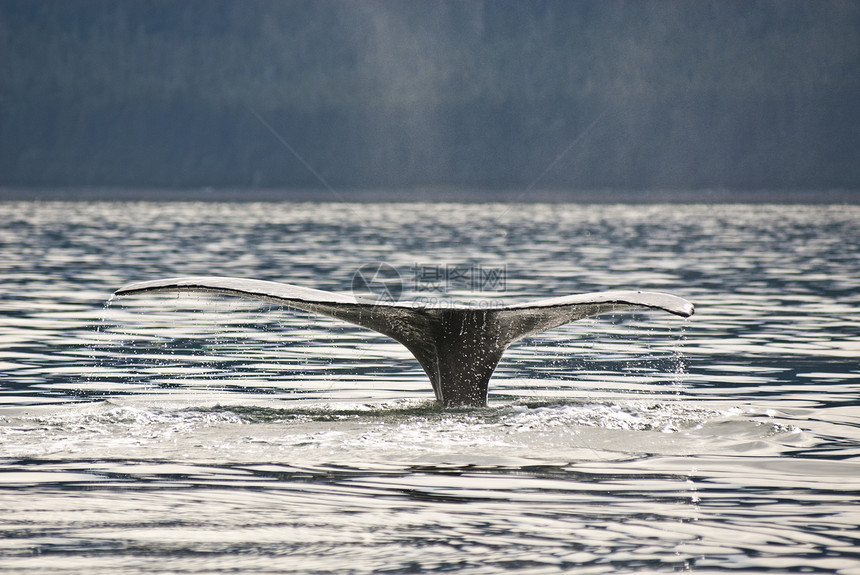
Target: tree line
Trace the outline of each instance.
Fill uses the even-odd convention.
[[[340,189],[425,187],[609,189],[787,189],[858,188],[860,175],[860,3],[844,0],[595,1],[540,0],[406,1],[147,0],[0,0],[0,186],[64,186],[293,188],[320,187],[320,179]]]

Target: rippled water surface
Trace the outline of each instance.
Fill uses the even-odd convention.
[[[7,573],[256,572],[330,573],[635,571],[830,572],[860,575],[860,208],[856,206],[655,206],[387,204],[0,203],[0,569]],[[114,289],[130,281],[199,274],[254,277],[349,293],[360,265],[386,261],[400,273],[403,302],[428,298],[480,306],[595,290],[630,288],[672,292],[696,303],[696,315],[688,321],[657,312],[625,312],[577,322],[520,342],[508,350],[490,383],[489,408],[444,410],[435,406],[430,385],[417,363],[402,346],[370,331],[266,303],[191,294],[109,298]],[[502,282],[463,281],[474,270],[493,271]],[[428,277],[443,269],[458,270],[457,281]]]

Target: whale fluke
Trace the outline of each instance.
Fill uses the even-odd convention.
[[[517,340],[576,320],[609,312],[637,308],[659,309],[685,318],[694,314],[693,304],[679,297],[663,293],[635,291],[607,291],[545,299],[534,302],[483,309],[464,307],[420,307],[389,302],[377,302],[335,293],[276,282],[226,277],[186,277],[133,283],[114,292],[117,297],[149,292],[180,291],[216,293],[263,300],[335,318],[377,331],[403,344],[416,358],[430,379],[437,400],[444,406],[485,406],[487,401],[488,382],[504,351]]]

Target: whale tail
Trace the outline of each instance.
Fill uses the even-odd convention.
[[[430,380],[437,400],[444,406],[485,406],[487,401],[488,382],[504,351],[517,340],[576,320],[609,312],[638,308],[659,309],[685,318],[694,314],[694,306],[684,299],[665,293],[633,291],[610,291],[566,296],[488,309],[461,307],[417,307],[389,302],[372,302],[345,295],[276,282],[225,277],[186,277],[134,283],[124,286],[114,293],[119,296],[151,292],[182,291],[224,294],[268,301],[335,318],[379,332],[401,343],[415,356]]]

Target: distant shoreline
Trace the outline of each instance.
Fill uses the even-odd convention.
[[[222,189],[210,188],[176,189],[64,188],[0,188],[0,201],[139,202],[279,202],[396,203],[446,202],[461,203],[571,203],[594,204],[658,204],[662,203],[707,204],[747,203],[752,204],[860,204],[860,190],[764,190],[746,191],[724,190],[667,190],[663,191],[563,190],[468,190],[456,189],[360,190],[331,191],[323,189]]]

